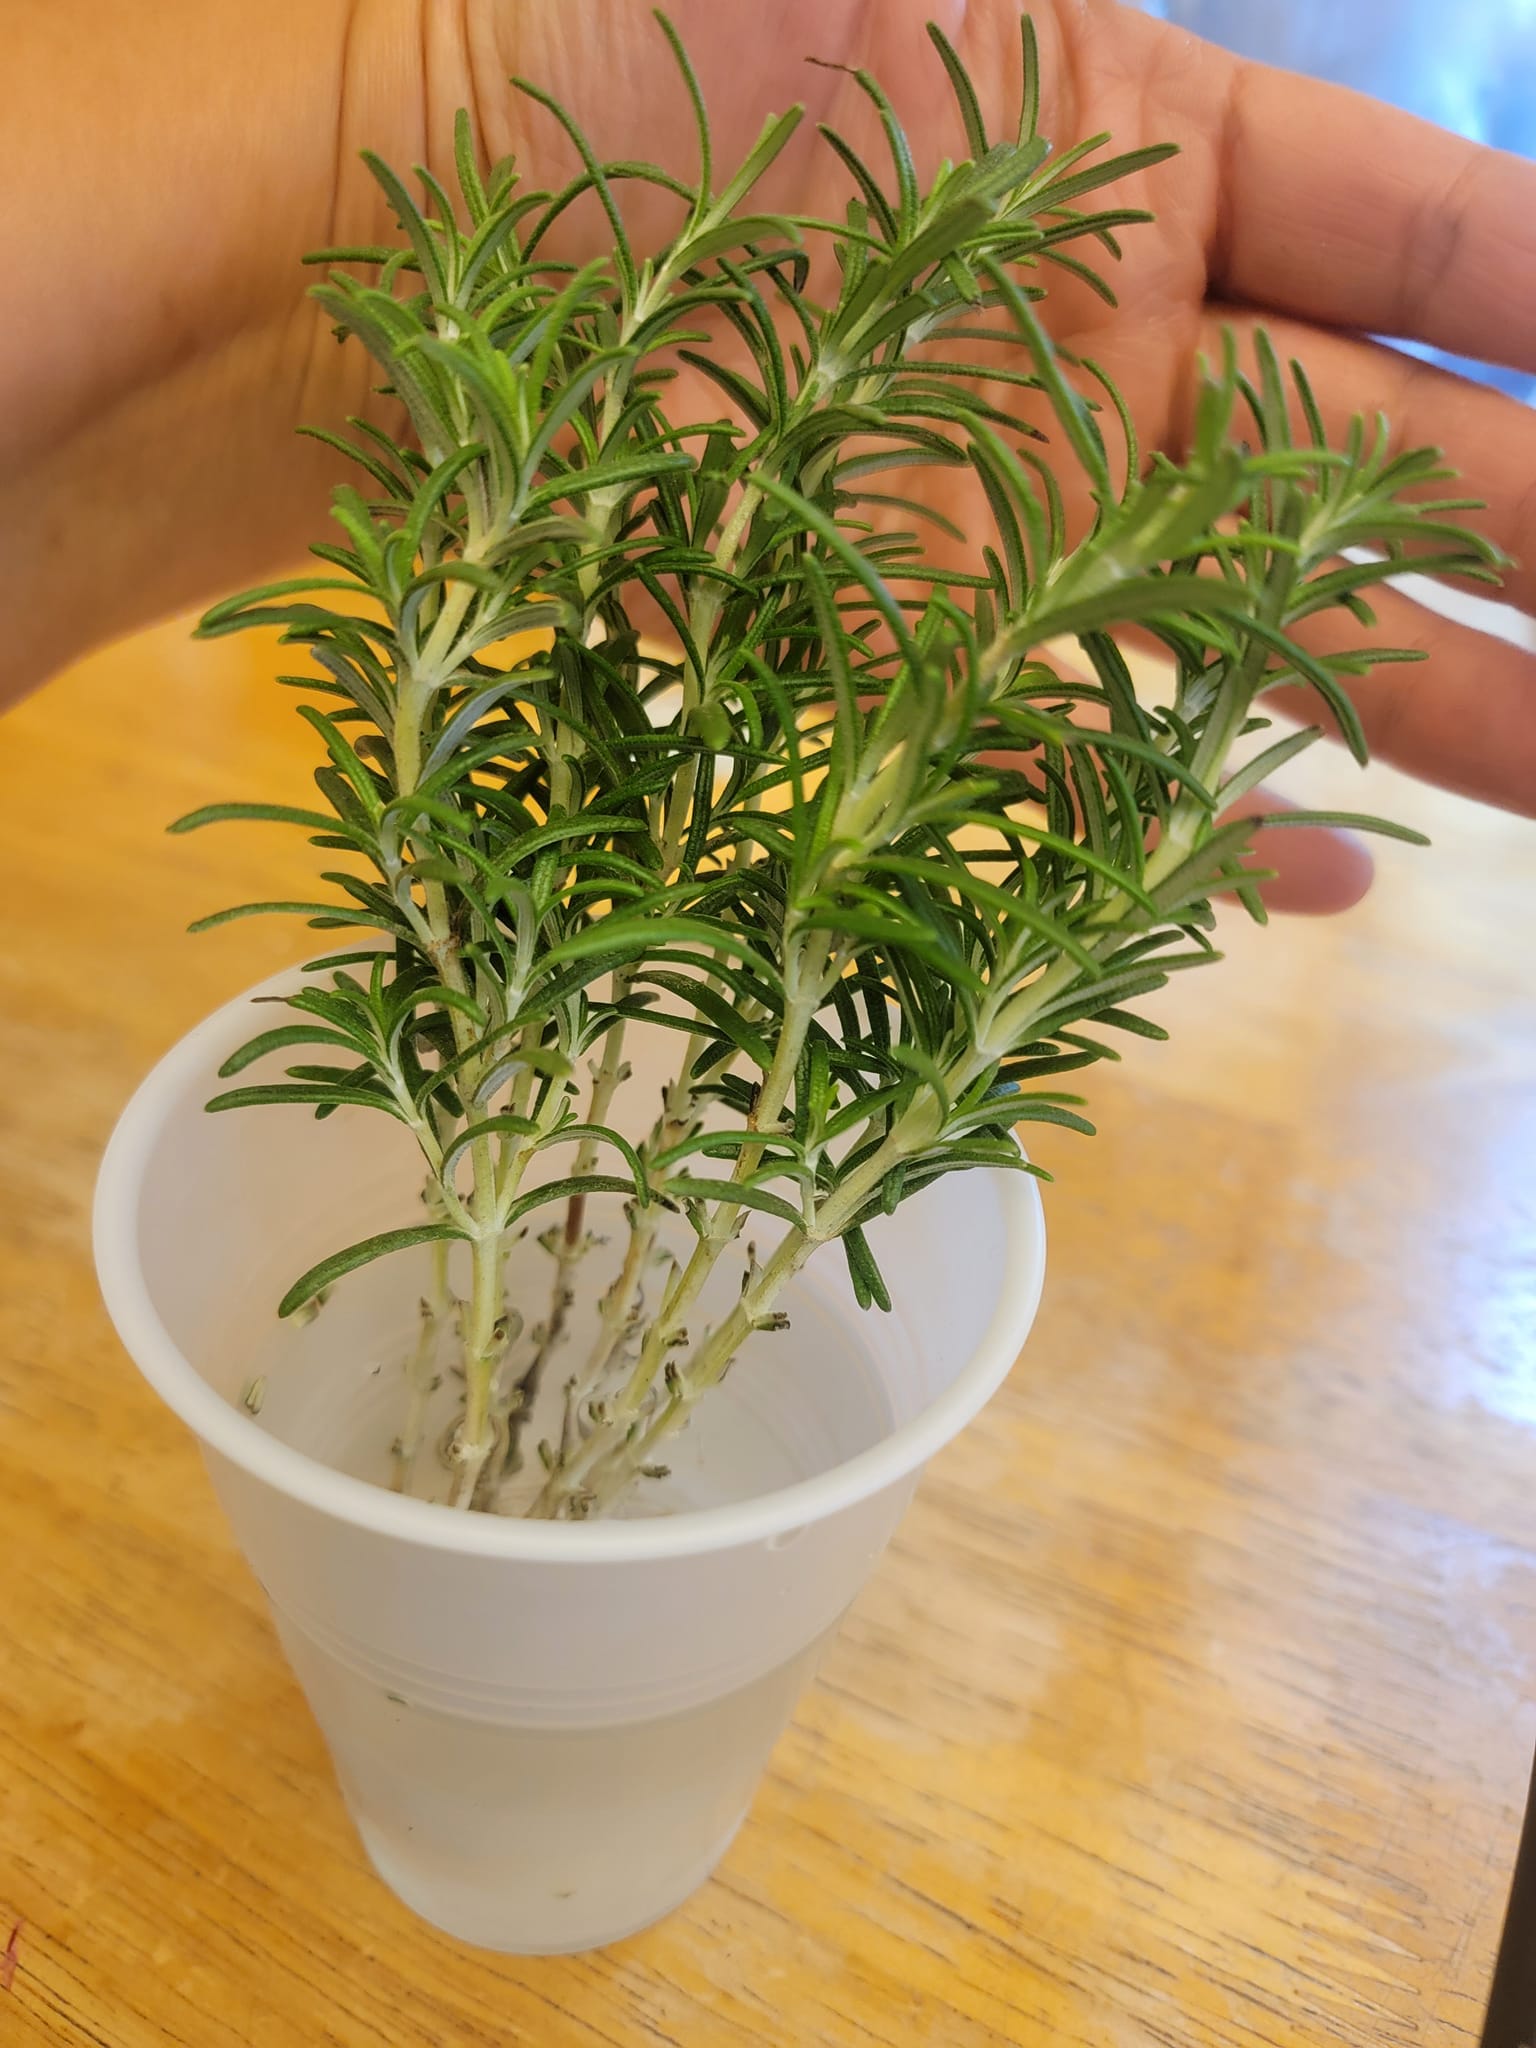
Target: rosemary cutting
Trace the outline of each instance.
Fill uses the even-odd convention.
[[[1493,578],[1497,553],[1463,526],[1435,451],[1392,452],[1384,420],[1329,446],[1305,373],[1260,339],[1252,377],[1231,346],[1205,377],[1183,459],[1143,451],[1110,379],[1054,347],[1039,310],[1054,272],[1092,282],[1142,215],[1097,195],[1170,152],[1108,153],[1104,136],[1057,154],[1039,134],[1035,39],[1024,21],[1024,109],[1013,133],[991,136],[957,52],[930,27],[967,152],[921,184],[895,109],[862,71],[890,161],[876,167],[826,127],[851,194],[840,220],[764,212],[754,196],[800,116],[773,116],[739,166],[718,180],[708,115],[683,47],[662,18],[698,128],[698,179],[601,158],[567,112],[534,84],[520,85],[571,137],[583,168],[561,191],[530,189],[510,159],[483,175],[468,117],[456,124],[457,193],[367,159],[401,228],[398,246],[328,249],[318,296],[341,336],[371,352],[402,427],[319,435],[356,466],[316,571],[215,605],[203,633],[277,624],[313,665],[296,683],[320,750],[319,808],[214,804],[172,829],[255,816],[295,826],[341,857],[312,903],[243,904],[201,922],[281,910],[365,939],[319,961],[223,1073],[299,1058],[208,1106],[366,1106],[406,1124],[425,1164],[424,1218],[335,1252],[290,1287],[283,1316],[383,1254],[428,1246],[431,1278],[409,1353],[395,1483],[419,1471],[427,1397],[450,1362],[463,1373],[463,1406],[445,1444],[456,1505],[489,1507],[534,1449],[544,1468],[532,1515],[577,1518],[606,1510],[644,1476],[753,1333],[783,1326],[785,1288],[823,1246],[840,1243],[861,1305],[891,1305],[864,1227],[947,1172],[978,1167],[1031,1171],[1013,1132],[1034,1121],[1091,1131],[1061,1077],[1111,1056],[1115,1034],[1164,1035],[1135,1006],[1177,972],[1214,961],[1212,897],[1229,892],[1263,918],[1246,850],[1256,822],[1223,811],[1321,735],[1314,725],[1234,755],[1278,686],[1305,684],[1363,760],[1348,680],[1404,652],[1307,653],[1297,629],[1332,609],[1369,623],[1369,587],[1403,570]],[[660,1107],[631,1101],[626,1037],[671,1032],[678,1052]],[[508,1245],[533,1227],[550,1255],[550,1295],[535,1313],[506,1299]],[[658,248],[634,246],[619,197],[637,179],[672,194],[678,226]],[[985,529],[965,536],[916,494],[929,467],[968,475]],[[1117,637],[1130,629],[1158,644],[1170,672],[1164,704],[1140,702]],[[579,204],[607,216],[608,253],[578,267],[560,259],[562,217]],[[599,1273],[588,1218],[594,1197],[621,1198],[628,1234]],[[734,1306],[700,1328],[699,1299],[724,1260],[740,1270]],[[559,1375],[561,1426],[524,1444],[537,1390]],[[596,1341],[569,1357],[568,1312],[585,1289],[598,1304]],[[936,559],[933,530],[969,544],[964,568]],[[1291,810],[1267,822],[1394,826]],[[1063,504],[1086,493],[1092,523],[1071,532]],[[1071,671],[1047,657],[1062,638],[1080,651]]]

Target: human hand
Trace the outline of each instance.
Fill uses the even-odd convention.
[[[563,138],[505,83],[511,71],[534,77],[575,108],[606,156],[652,155],[688,171],[692,144],[670,58],[642,0],[467,0],[463,9],[391,0],[283,0],[259,12],[187,1],[154,11],[152,49],[101,0],[63,0],[11,67],[19,119],[0,122],[19,158],[7,189],[35,189],[48,138],[27,136],[28,115],[67,74],[85,113],[56,207],[24,210],[11,272],[33,280],[33,315],[0,343],[0,513],[13,540],[3,578],[12,689],[35,679],[92,640],[290,559],[319,526],[331,464],[291,431],[370,407],[362,365],[334,349],[302,292],[297,256],[318,242],[376,238],[386,226],[354,156],[361,146],[446,167],[454,107],[475,108],[489,153],[515,148],[536,183],[557,181],[570,166]],[[1472,146],[1358,96],[1244,63],[1107,0],[1046,0],[1034,9],[1043,54],[1044,132],[1066,139],[1105,128],[1119,149],[1175,138],[1182,155],[1116,191],[1158,219],[1127,234],[1113,312],[1080,286],[1055,287],[1049,317],[1058,341],[1100,359],[1128,396],[1145,443],[1177,447],[1199,365],[1225,322],[1245,334],[1260,320],[1308,366],[1331,426],[1380,406],[1405,442],[1438,442],[1488,505],[1484,529],[1518,560],[1536,554],[1536,415],[1495,393],[1356,337],[1384,331],[1536,371],[1536,167]],[[886,84],[929,165],[959,143],[922,24],[936,15],[973,73],[990,117],[1002,122],[1018,96],[1017,6],[1002,0],[790,0],[772,11],[674,0],[724,144],[755,134],[764,110],[799,99],[861,143],[868,113],[846,77],[802,63],[805,53],[869,67]],[[1427,662],[1366,679],[1356,695],[1374,748],[1415,774],[1536,813],[1536,661],[1385,591],[1377,602],[1383,640],[1425,647]],[[1357,894],[1368,869],[1290,832],[1277,900],[1328,908]],[[835,205],[843,175],[807,122],[776,172],[773,203],[821,212]],[[96,234],[86,201],[121,160],[137,168],[113,193],[112,233]],[[1536,569],[1515,568],[1508,596],[1536,611]]]
[[[1110,2],[1062,3],[1034,10],[1046,98],[1041,130],[1064,141],[1108,129],[1118,150],[1176,138],[1180,156],[1114,189],[1116,201],[1149,207],[1156,222],[1125,232],[1113,310],[1086,288],[1055,277],[1045,315],[1058,342],[1103,364],[1130,402],[1144,446],[1179,447],[1203,356],[1217,358],[1224,325],[1246,340],[1262,323],[1285,355],[1303,359],[1335,436],[1355,413],[1386,412],[1402,444],[1438,444],[1488,506],[1483,529],[1517,560],[1505,595],[1528,612],[1536,610],[1536,414],[1504,395],[1361,337],[1373,330],[1536,371],[1536,166],[1471,145],[1364,97],[1245,62]],[[956,42],[996,127],[1007,126],[1019,94],[1017,10],[1009,0],[936,8],[931,0],[884,0],[884,5],[794,5],[776,19],[772,44],[743,64],[740,21],[720,6],[675,9],[723,135],[754,133],[764,108],[800,96],[877,161],[880,145],[873,114],[849,80],[794,65],[799,49],[870,69],[891,93],[929,167],[962,143],[921,26],[934,13]],[[1428,660],[1366,677],[1354,691],[1375,754],[1433,782],[1536,815],[1536,657],[1382,590],[1374,635],[1336,615],[1320,645],[1420,645]],[[663,45],[640,30],[612,43],[626,86],[617,94],[597,57],[611,7],[518,2],[489,10],[501,64],[547,83],[615,156],[655,152],[656,111],[674,90]],[[1281,871],[1268,896],[1281,908],[1334,909],[1354,900],[1370,882],[1370,860],[1360,845],[1321,832],[1285,832],[1259,853]],[[842,172],[829,152],[803,135],[772,202],[823,214],[839,207]],[[977,531],[984,509],[952,498],[973,480],[929,468],[903,487],[935,497],[963,529]],[[503,123],[501,142],[513,143],[513,108],[493,97]],[[1247,807],[1274,808],[1267,791]]]

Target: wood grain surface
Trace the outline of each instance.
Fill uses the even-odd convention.
[[[1370,903],[1341,922],[1231,925],[1228,964],[1169,993],[1170,1047],[1139,1046],[1093,1087],[1102,1136],[1049,1144],[1051,1267],[1038,1329],[1004,1394],[937,1466],[802,1710],[720,1875],[667,1924],[596,1957],[516,1963],[467,1950],[417,1924],[369,1873],[256,1592],[218,1519],[191,1441],[136,1380],[98,1305],[86,1244],[92,1173],[115,1113],[150,1061],[210,1007],[301,950],[294,928],[257,921],[186,939],[194,914],[298,882],[310,856],[296,836],[258,827],[167,840],[164,821],[216,797],[305,798],[311,743],[256,643],[193,647],[174,625],[97,656],[0,723],[4,890],[0,919],[0,2042],[7,2048],[748,2048],[1000,2048],[1000,2043],[1212,2048],[1459,2043],[1476,2037],[1536,1720],[1536,828],[1329,760],[1298,791],[1391,809],[1436,833],[1434,853],[1387,848]]]

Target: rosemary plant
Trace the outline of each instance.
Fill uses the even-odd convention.
[[[1031,1121],[1091,1130],[1060,1077],[1110,1056],[1113,1033],[1164,1034],[1133,1007],[1175,973],[1214,960],[1212,895],[1230,891],[1263,917],[1243,855],[1255,821],[1222,822],[1223,808],[1319,737],[1313,726],[1231,759],[1277,685],[1307,683],[1363,759],[1346,679],[1397,653],[1308,654],[1296,630],[1401,569],[1491,577],[1494,551],[1463,528],[1434,451],[1391,453],[1381,420],[1330,449],[1305,374],[1262,342],[1251,380],[1231,349],[1204,380],[1185,457],[1140,453],[1128,411],[1093,363],[1065,363],[1036,311],[1054,270],[1110,291],[1093,266],[1142,215],[1093,196],[1168,151],[1107,155],[1103,136],[1056,155],[1037,131],[1036,47],[1026,19],[1024,110],[1014,133],[991,136],[956,51],[930,28],[967,151],[923,186],[895,112],[873,77],[855,74],[885,133],[884,169],[823,128],[851,183],[841,220],[765,213],[754,196],[800,116],[773,117],[740,165],[719,179],[704,101],[679,41],[663,19],[698,128],[698,180],[601,159],[563,108],[523,83],[575,143],[583,169],[562,191],[529,189],[510,160],[483,176],[468,118],[457,121],[457,194],[368,160],[402,229],[398,247],[329,249],[321,304],[374,358],[403,418],[398,437],[358,419],[354,441],[322,433],[362,474],[334,495],[341,540],[314,549],[325,569],[215,605],[203,633],[277,623],[315,664],[296,684],[321,750],[318,809],[216,804],[173,829],[254,816],[293,824],[350,861],[311,903],[243,904],[202,923],[276,909],[370,935],[365,948],[326,956],[224,1073],[282,1053],[305,1061],[209,1105],[367,1106],[406,1124],[426,1164],[425,1218],[336,1252],[291,1286],[284,1316],[382,1254],[429,1245],[434,1276],[409,1362],[395,1483],[412,1486],[428,1391],[456,1358],[465,1396],[446,1445],[457,1505],[494,1506],[549,1371],[563,1394],[531,1514],[574,1518],[604,1510],[648,1470],[753,1332],[781,1327],[785,1286],[822,1247],[840,1242],[862,1305],[890,1306],[863,1227],[948,1171],[1031,1170],[1012,1133]],[[899,480],[926,464],[970,472],[988,516],[966,569],[931,560]],[[672,1031],[678,1057],[658,1115],[627,1105],[625,1037]],[[536,1312],[505,1298],[507,1246],[544,1217],[551,1292]],[[673,195],[678,226],[658,249],[633,245],[619,195],[635,179]],[[1140,703],[1115,636],[1129,627],[1159,643],[1172,669],[1165,704]],[[603,209],[610,252],[578,268],[557,258],[561,217],[578,203]],[[628,1240],[590,1282],[589,1198],[622,1196]],[[562,1355],[569,1306],[584,1285],[600,1300],[598,1341],[583,1356]],[[734,1307],[698,1328],[700,1290],[725,1259],[741,1267]],[[1062,510],[1069,468],[1091,497],[1091,526],[1074,536]],[[1053,667],[1045,648],[1075,639],[1087,681]],[[659,1257],[663,1219],[686,1219],[685,1256]],[[641,650],[658,618],[673,652]]]

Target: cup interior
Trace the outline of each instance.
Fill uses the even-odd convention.
[[[207,1113],[222,1058],[282,1014],[244,998],[216,1014],[163,1060],[127,1110],[103,1170],[98,1206],[98,1259],[109,1306],[140,1367],[187,1420],[227,1455],[259,1456],[258,1442],[379,1491],[403,1398],[403,1361],[411,1346],[428,1255],[424,1247],[395,1254],[344,1278],[312,1321],[278,1320],[275,1306],[292,1279],[335,1248],[421,1220],[421,1164],[410,1131],[381,1112],[347,1108],[323,1120],[288,1106]],[[967,1418],[1013,1361],[1038,1297],[1044,1240],[1034,1183],[1024,1176],[971,1171],[947,1176],[868,1228],[894,1302],[891,1312],[858,1310],[840,1246],[825,1246],[794,1286],[788,1331],[754,1337],[721,1387],[701,1403],[671,1477],[635,1511],[670,1521],[795,1490],[878,1453],[915,1428],[939,1441]],[[536,1236],[558,1212],[539,1215],[509,1261],[509,1301],[531,1323],[545,1310],[549,1261]],[[651,1110],[675,1034],[657,1030],[633,1035],[631,1099]],[[739,1285],[740,1266],[728,1260],[701,1306],[701,1324],[725,1310]],[[618,1199],[593,1209],[598,1232],[616,1240],[624,1229]],[[782,1225],[752,1218],[759,1257],[767,1257]],[[590,1299],[574,1317],[569,1357],[582,1353],[582,1312],[595,1319]],[[593,1253],[592,1297],[606,1281],[603,1250]],[[676,1250],[688,1249],[687,1223],[669,1218]],[[544,1170],[556,1179],[569,1165],[551,1151]],[[934,1410],[965,1410],[948,1429]],[[293,981],[282,976],[252,994],[267,995]]]

